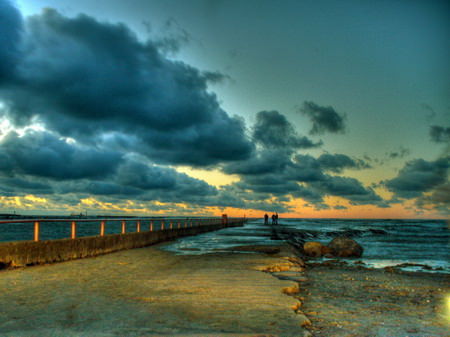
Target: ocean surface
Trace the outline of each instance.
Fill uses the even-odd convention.
[[[345,235],[352,238],[362,245],[364,249],[362,258],[344,260],[350,263],[362,260],[368,267],[379,268],[401,265],[407,263],[412,265],[402,267],[402,270],[450,273],[450,232],[449,223],[444,220],[391,220],[343,219],[280,219],[278,225],[281,229],[307,241],[318,241],[326,244],[338,235]],[[164,248],[178,254],[202,254],[223,251],[231,247],[241,245],[276,245],[281,243],[275,239],[270,226],[264,225],[263,219],[251,220],[243,227],[229,228],[192,237],[181,238]]]
[[[449,223],[444,220],[413,220],[321,219],[280,219],[278,227],[284,232],[288,232],[294,237],[308,241],[318,241],[325,244],[331,241],[335,236],[344,235],[352,238],[362,245],[364,249],[363,258],[351,259],[345,259],[350,263],[362,260],[368,267],[380,268],[408,263],[415,265],[403,266],[403,270],[450,273],[450,230]],[[278,245],[283,243],[274,237],[271,226],[265,225],[262,219],[250,219],[246,225],[179,239],[165,246],[164,249],[179,254],[204,254],[225,251],[231,247],[242,245]],[[0,224],[0,242],[24,240],[33,240],[33,223],[14,223],[12,224]],[[40,236],[41,240],[64,238],[70,237],[70,222],[53,222],[41,223]],[[99,220],[77,223],[77,237],[99,235]],[[107,221],[105,234],[121,233],[121,223],[112,219]],[[137,227],[131,218],[127,226],[127,232],[135,232]],[[149,220],[141,223],[142,232],[148,228]],[[161,223],[155,219],[154,224],[154,230],[159,230]],[[171,218],[176,222],[178,218]]]

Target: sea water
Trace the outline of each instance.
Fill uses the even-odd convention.
[[[450,234],[449,223],[444,220],[352,219],[280,219],[278,227],[284,231],[290,232],[293,236],[300,235],[308,241],[317,241],[326,244],[337,236],[344,235],[353,239],[363,246],[364,250],[362,258],[344,260],[350,263],[361,261],[370,267],[379,268],[407,263],[411,265],[402,267],[402,270],[450,273]],[[242,245],[279,245],[280,241],[273,237],[271,226],[264,224],[262,219],[252,219],[244,226],[224,229],[195,236],[178,239],[164,248],[177,254],[203,254],[227,251],[232,247]]]
[[[449,222],[442,220],[355,219],[280,219],[277,227],[283,231],[288,232],[293,236],[300,236],[307,241],[317,241],[326,244],[337,236],[344,235],[355,240],[363,246],[364,250],[362,258],[344,260],[350,263],[362,261],[369,267],[380,268],[408,263],[413,264],[402,268],[411,271],[422,270],[431,272],[450,273],[450,233]],[[264,225],[263,219],[250,219],[243,227],[233,227],[189,237],[180,238],[165,246],[164,249],[179,254],[203,254],[227,251],[232,247],[246,245],[279,245],[283,242],[274,238],[271,225]],[[24,240],[31,240],[33,236],[33,223],[10,223],[0,225],[0,242]],[[70,237],[70,222],[58,222],[55,218],[54,222],[41,222],[40,240],[58,239]],[[94,220],[87,222],[77,222],[77,237],[92,236],[99,234],[99,220]],[[121,222],[111,220],[106,222],[105,234],[116,234],[121,232]],[[129,219],[127,225],[127,232],[136,232],[135,220]],[[154,230],[159,230],[161,225],[159,220],[154,220]],[[145,220],[141,225],[143,232],[149,226]]]

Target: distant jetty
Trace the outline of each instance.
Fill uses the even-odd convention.
[[[18,214],[17,215],[14,211],[14,213],[0,213],[0,219],[6,219],[21,218],[22,216]]]

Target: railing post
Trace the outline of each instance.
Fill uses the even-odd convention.
[[[173,224],[171,220],[170,222],[170,229],[174,228],[173,227]]]
[[[150,221],[150,225],[149,230],[152,231],[153,231],[153,221]]]
[[[35,221],[34,224],[34,241],[39,241],[40,228],[40,224],[39,221]]]
[[[120,223],[122,224],[122,228],[121,233],[124,234],[126,233],[126,221],[124,220]]]
[[[76,223],[77,222],[73,221],[71,223],[71,239],[75,239],[76,237]]]
[[[161,230],[162,230],[166,229],[164,228],[165,226],[164,221],[161,221]]]
[[[105,221],[101,221],[100,226],[100,236],[104,236],[105,234]]]
[[[138,232],[138,234],[141,230],[141,222],[138,220],[136,224],[136,232]]]

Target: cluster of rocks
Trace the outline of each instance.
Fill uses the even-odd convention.
[[[342,236],[334,238],[331,242],[326,245],[322,244],[323,243],[313,241],[304,243],[303,248],[303,252],[306,256],[313,257],[361,257],[363,252],[363,247],[354,240],[347,237]]]

